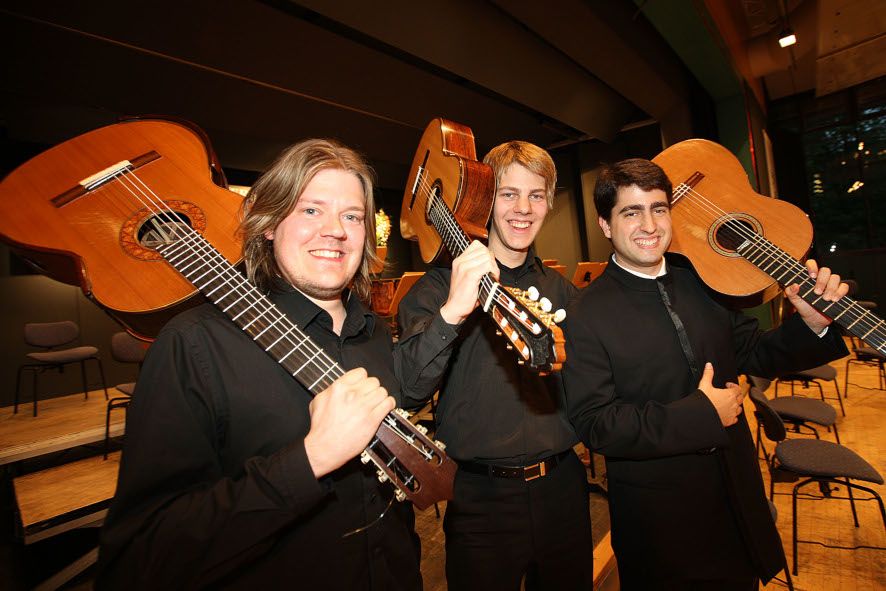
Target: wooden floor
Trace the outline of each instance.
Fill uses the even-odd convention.
[[[0,407],[0,465],[104,440],[107,402],[103,390],[93,390],[86,399],[82,393],[38,401],[38,417],[32,417],[32,408],[30,404],[20,405],[18,413],[13,413],[13,406]],[[110,432],[112,437],[122,435],[125,421],[125,411],[114,411],[111,416]],[[109,388],[109,395],[114,396],[116,391]]]
[[[817,544],[800,543],[799,548],[799,575],[792,578],[796,591],[880,591],[886,589],[886,550],[863,548],[855,550],[827,548]],[[853,365],[850,370],[849,396],[844,402],[847,417],[841,417],[838,409],[838,426],[842,444],[856,452],[886,477],[886,391],[878,390],[876,368]],[[850,506],[847,500],[831,499],[819,500],[801,497],[798,503],[800,540],[814,540],[828,545],[845,547],[868,546],[886,548],[886,532],[875,501],[856,502],[860,527],[854,528]],[[792,537],[791,492],[793,483],[776,484],[775,504],[778,510],[778,524],[788,561],[792,565],[791,551]],[[838,383],[842,392],[844,385],[845,359],[831,363],[838,371]],[[886,499],[886,486],[860,482],[873,489]],[[763,589],[774,590],[787,588],[781,581],[772,581]],[[797,393],[818,399],[818,390],[796,391]],[[835,396],[833,384],[824,385],[826,396]],[[747,415],[753,423],[752,404],[746,399]],[[769,476],[765,464],[761,462],[764,480],[769,487]],[[818,495],[818,487],[813,484],[802,490]],[[834,494],[839,497],[846,497],[846,487],[839,487]],[[834,442],[833,434],[824,432],[822,438]],[[771,398],[774,394],[771,385],[766,394]],[[782,387],[779,392],[783,396],[788,390]],[[837,405],[835,400],[827,402]]]

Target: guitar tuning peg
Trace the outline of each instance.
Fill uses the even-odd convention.
[[[561,322],[566,318],[566,311],[562,308],[557,310],[554,314],[553,319],[554,322],[559,324]]]
[[[509,350],[513,350],[513,346],[509,343],[507,344],[506,345],[506,349]]]
[[[501,336],[503,335],[502,331],[498,330],[496,330],[495,333],[495,335],[500,337]]]
[[[384,482],[388,481],[388,477],[386,473],[381,470],[377,470],[377,478],[380,483],[384,483]]]
[[[428,431],[427,427],[423,425],[415,425],[416,430],[420,432],[421,434],[426,435]]]
[[[360,455],[360,460],[362,464],[368,464],[371,460],[371,459],[368,453],[364,450]]]
[[[535,301],[539,299],[540,293],[536,287],[534,286],[530,286],[530,288],[526,292],[530,300]]]
[[[518,359],[517,362],[519,366],[525,365],[525,361],[522,359]]]
[[[542,297],[540,301],[539,301],[541,308],[544,312],[550,312],[552,308],[552,304],[550,300],[546,297]]]
[[[398,488],[396,491],[395,496],[398,502],[401,502],[405,500],[407,496],[405,492]]]
[[[442,441],[438,439],[433,441],[433,442],[440,451],[444,451],[446,447],[446,444]]]

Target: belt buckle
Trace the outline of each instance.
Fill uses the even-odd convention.
[[[546,475],[546,465],[544,461],[539,463],[531,466],[524,467],[524,481],[528,482],[536,479]],[[529,475],[533,469],[537,469],[536,473]]]

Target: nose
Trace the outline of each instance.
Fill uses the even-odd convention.
[[[642,215],[641,224],[641,228],[644,232],[651,233],[655,231],[656,225],[651,211],[644,211]]]
[[[519,195],[514,204],[514,212],[526,214],[531,211],[531,207],[528,195]]]
[[[331,215],[326,218],[321,228],[321,234],[324,236],[328,236],[336,238],[342,238],[346,235],[345,230],[340,218],[337,216]]]

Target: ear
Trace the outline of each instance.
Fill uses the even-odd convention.
[[[272,241],[274,240],[274,236],[275,236],[274,230],[269,230],[265,232],[264,231],[264,235],[267,240]]]
[[[604,236],[609,239],[611,239],[611,229],[609,224],[602,216],[598,216],[598,224],[603,232]]]

